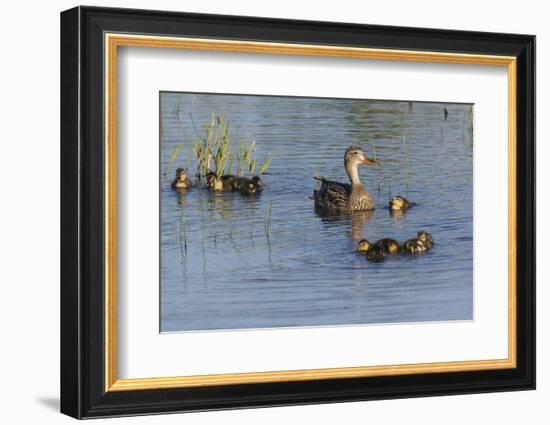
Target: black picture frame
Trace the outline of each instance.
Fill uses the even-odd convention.
[[[77,7],[61,13],[61,366],[61,412],[76,418],[82,418],[320,403],[535,389],[535,37],[530,35],[504,34],[260,18],[90,7]],[[512,369],[288,382],[111,392],[105,392],[104,294],[104,174],[105,170],[103,138],[104,130],[104,32],[131,33],[240,40],[255,40],[280,43],[299,43],[442,52],[516,56],[517,63],[517,367]]]

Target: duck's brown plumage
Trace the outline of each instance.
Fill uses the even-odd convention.
[[[206,186],[210,189],[215,191],[232,192],[238,192],[244,195],[258,194],[262,191],[263,185],[259,176],[254,176],[251,178],[241,176],[227,175],[223,175],[218,178],[214,172],[209,172],[206,177]]]
[[[331,181],[320,176],[321,186],[319,190],[314,190],[314,198],[316,207],[321,209],[341,211],[344,212],[374,210],[376,205],[369,192],[362,184],[355,186],[350,184]]]
[[[383,249],[385,253],[390,254],[398,254],[401,248],[398,242],[394,239],[389,238],[385,238],[383,239],[379,240],[374,244],[378,246],[379,246]]]
[[[188,178],[184,169],[179,167],[176,171],[176,175],[175,179],[172,183],[171,185],[172,189],[176,190],[177,191],[183,191],[191,187],[192,187],[192,183],[190,179]]]
[[[368,249],[366,253],[366,259],[369,261],[375,262],[379,262],[384,261],[386,254],[385,250],[380,246],[375,244]]]
[[[427,249],[423,241],[417,238],[413,238],[404,242],[403,247],[403,252],[406,254],[410,254],[414,255],[426,253]]]
[[[350,180],[351,184],[337,182],[325,179],[324,177],[316,177],[317,180],[321,181],[321,186],[319,190],[314,190],[313,197],[317,209],[328,210],[344,212],[374,210],[376,205],[369,192],[359,180],[357,168],[359,164],[376,164],[376,162],[365,157],[360,147],[351,146],[345,151],[344,162],[346,171]]]

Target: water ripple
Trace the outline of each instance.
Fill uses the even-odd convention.
[[[468,120],[469,105],[329,99],[283,98],[270,97],[162,94],[161,171],[165,168],[176,144],[185,143],[182,154],[167,177],[161,176],[161,306],[163,331],[274,327],[471,319],[473,310],[472,281],[472,188],[473,182],[472,143]],[[264,179],[266,188],[260,197],[249,199],[234,193],[215,195],[197,188],[180,197],[169,186],[174,167],[192,163],[187,157],[190,145],[197,136],[195,126],[208,122],[213,111],[229,120],[231,132],[239,138],[256,138],[259,161],[274,152],[276,157]],[[362,178],[380,206],[374,213],[326,217],[316,214],[310,197],[316,184],[312,177],[319,174],[346,182],[342,158],[344,149],[351,144],[362,145],[371,157],[375,152],[381,167],[360,169]],[[421,229],[430,230],[438,244],[427,254],[416,258],[400,256],[381,263],[370,263],[353,250],[358,239],[392,237],[402,241],[412,237]],[[383,207],[396,192],[408,197],[419,204],[401,217],[393,217]],[[446,121],[443,115],[443,105],[450,112]],[[270,206],[271,220],[267,230]]]

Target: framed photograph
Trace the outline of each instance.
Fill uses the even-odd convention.
[[[535,389],[535,36],[119,9],[79,7],[61,13],[61,161],[62,165],[61,412],[80,418]]]

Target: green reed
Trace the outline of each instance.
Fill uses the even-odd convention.
[[[322,148],[320,152],[319,159],[317,167],[317,178],[320,178],[321,176],[321,170],[323,162],[324,153],[324,149]]]
[[[187,239],[186,222],[184,214],[184,208],[181,208],[180,215],[180,230],[179,234],[180,238],[180,248],[182,256],[182,262],[184,262],[186,258],[188,253],[187,244]],[[183,197],[182,193],[179,197]]]
[[[258,163],[254,155],[257,141],[253,140],[250,143],[240,140],[236,142],[237,148],[234,147],[231,135],[229,129],[229,123],[221,116],[217,116],[212,113],[210,121],[203,127],[203,131],[197,134],[197,138],[193,142],[191,150],[196,162],[196,176],[199,180],[212,171],[218,179],[224,174],[231,174],[236,162],[236,167],[235,174],[242,177],[245,173],[245,169],[251,177],[256,170]],[[274,157],[270,154],[259,168],[258,175],[265,173],[270,165]]]
[[[175,146],[171,155],[164,169],[163,174],[165,176],[167,176],[168,172],[169,169],[172,164],[178,157],[182,150],[184,146],[184,144],[182,143]]]
[[[269,239],[270,237],[271,232],[271,228],[272,212],[273,200],[271,200],[269,206],[268,213],[266,218],[265,229],[266,238]]]
[[[258,175],[261,175],[265,173],[269,167],[274,158],[274,154],[270,154],[266,159],[262,165],[259,170]]]
[[[226,121],[219,117],[217,121],[218,125],[215,138],[212,142],[212,149],[215,153],[214,160],[214,172],[219,179],[223,174],[227,163],[232,156],[230,148],[230,140],[228,132],[228,125]]]
[[[238,149],[236,154],[237,160],[237,167],[236,176],[243,176],[245,169],[253,170],[254,164],[251,168],[252,155],[255,149],[256,141],[254,140],[248,145],[244,142],[238,141]]]
[[[195,156],[196,162],[196,176],[199,180],[201,178],[203,167],[203,147],[200,141],[198,141],[193,144],[193,152]]]

